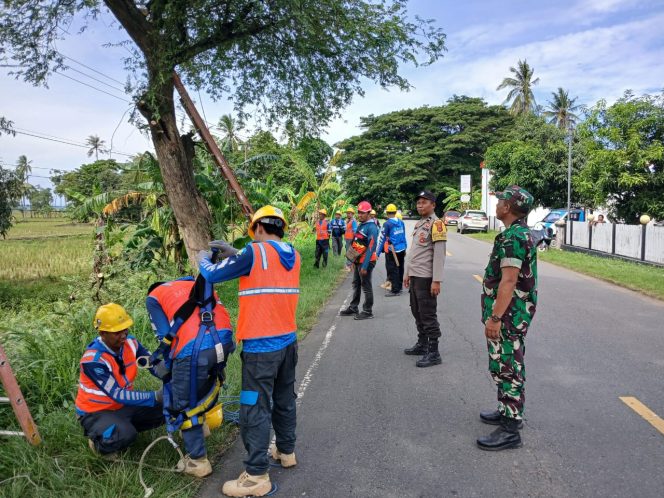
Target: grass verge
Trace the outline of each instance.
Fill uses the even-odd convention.
[[[655,267],[621,260],[601,257],[577,252],[553,250],[538,253],[539,260],[547,262],[633,290],[658,299],[664,300],[664,268]],[[497,232],[490,232],[486,234],[482,233],[469,234],[470,237],[485,241],[492,242]]]
[[[121,461],[112,463],[101,460],[91,453],[73,411],[78,377],[78,363],[87,343],[96,335],[91,325],[96,305],[88,298],[81,297],[72,302],[62,299],[46,304],[36,314],[34,307],[5,308],[0,293],[0,339],[7,350],[15,372],[43,438],[43,444],[34,449],[21,438],[3,439],[0,449],[0,497],[41,496],[91,496],[103,498],[142,497],[143,492],[138,479],[138,462],[145,447],[155,438],[165,433],[164,428],[140,434],[136,443],[123,456]],[[319,313],[343,277],[343,257],[331,257],[328,268],[317,270],[313,268],[315,242],[311,235],[293,241],[302,256],[301,291],[298,313],[299,336],[304,337],[316,322]],[[156,345],[143,304],[147,287],[152,282],[178,276],[168,272],[118,272],[104,287],[104,299],[116,301],[126,306],[136,322],[131,332],[149,348]],[[156,490],[154,496],[192,497],[202,482],[183,475],[149,469],[144,470],[145,481]],[[214,461],[233,442],[238,429],[225,423],[220,430],[215,431],[207,441],[209,455]],[[148,457],[146,463],[160,467],[172,467],[178,459],[175,451],[165,442],[157,446]],[[237,317],[237,281],[216,286],[221,299],[235,321]],[[229,360],[226,396],[239,393],[240,368],[239,353],[234,353]],[[137,380],[137,389],[155,389],[159,382],[142,371]],[[17,427],[9,408],[1,408],[0,413],[0,428]],[[72,280],[68,291],[83,295],[84,284]],[[35,281],[40,285],[48,287],[48,283],[42,279]],[[39,300],[41,291],[35,291],[34,299]]]

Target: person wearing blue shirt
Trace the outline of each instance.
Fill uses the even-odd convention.
[[[332,244],[333,254],[337,256],[341,255],[342,247],[342,240],[344,236],[346,228],[345,222],[341,218],[341,212],[336,210],[335,217],[330,222],[330,229],[332,240]]]
[[[386,248],[386,268],[389,281],[391,285],[391,290],[384,296],[391,297],[402,295],[402,289],[407,242],[405,232],[405,226],[402,220],[396,217],[397,209],[394,204],[389,204],[386,209],[387,219],[382,228],[376,252],[378,258],[382,251]],[[384,247],[387,242],[387,248]]]

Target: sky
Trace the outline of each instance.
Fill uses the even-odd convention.
[[[537,102],[545,105],[557,87],[563,87],[583,105],[592,105],[602,98],[612,103],[628,89],[637,94],[661,92],[664,88],[664,0],[500,0],[410,0],[410,14],[434,19],[447,35],[445,56],[431,66],[403,66],[402,72],[414,87],[408,92],[385,90],[370,82],[365,83],[365,96],[356,98],[328,128],[322,137],[331,144],[359,133],[359,117],[426,105],[440,105],[455,94],[481,97],[491,104],[501,104],[507,92],[495,89],[519,59],[526,59],[541,82],[534,88]],[[71,170],[91,160],[83,144],[89,135],[97,135],[113,146],[115,159],[124,160],[129,155],[153,149],[150,140],[128,122],[130,99],[122,90],[126,75],[122,60],[128,55],[125,48],[106,43],[126,39],[124,33],[111,23],[109,15],[89,27],[83,34],[70,36],[58,43],[58,50],[67,56],[71,70],[50,77],[47,88],[34,86],[8,76],[9,69],[0,68],[0,115],[12,120],[19,135],[0,137],[0,162],[10,168],[23,153],[32,161],[33,174],[29,182],[44,187],[51,186],[48,178],[50,169]],[[232,104],[226,101],[214,102],[205,96],[190,92],[209,122],[216,123],[221,115],[232,112]],[[67,144],[32,137],[24,133],[64,140]],[[81,71],[95,77],[97,81],[84,76]]]

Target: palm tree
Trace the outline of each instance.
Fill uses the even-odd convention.
[[[238,127],[233,117],[229,113],[221,116],[218,126],[225,134],[222,140],[222,147],[234,152],[238,150],[240,143],[237,134]]]
[[[548,118],[549,123],[554,124],[562,130],[567,130],[573,126],[579,117],[573,112],[578,110],[581,106],[575,104],[577,98],[569,98],[569,92],[560,87],[556,92],[552,92],[552,97],[544,111],[543,115]]]
[[[28,178],[32,171],[31,165],[32,161],[28,160],[27,156],[21,154],[17,161],[15,171],[16,175],[20,182],[21,187],[21,210],[23,218],[25,217],[25,212],[26,208],[25,204],[26,196],[30,193],[32,186],[28,182]]]
[[[104,153],[108,151],[104,148],[106,142],[96,135],[90,135],[86,140],[85,144],[91,148],[87,151],[87,156],[91,157],[94,153],[97,161],[98,161],[99,152]]]
[[[523,61],[519,60],[516,68],[510,67],[510,71],[515,77],[506,77],[496,89],[499,90],[506,88],[510,90],[503,104],[505,104],[511,101],[510,112],[514,115],[520,115],[529,113],[533,113],[537,110],[537,106],[534,95],[531,88],[539,82],[539,78],[532,79],[534,72],[533,68],[529,66],[525,58]]]

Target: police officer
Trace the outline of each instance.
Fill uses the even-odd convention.
[[[437,315],[437,298],[440,291],[446,252],[447,233],[445,225],[435,214],[435,194],[425,189],[416,196],[417,210],[421,217],[414,229],[412,242],[406,264],[405,276],[403,283],[405,287],[410,289],[410,301],[411,311],[415,319],[418,335],[417,343],[403,352],[408,355],[423,355],[416,363],[417,367],[428,367],[442,363],[438,348],[438,343],[441,333]]]
[[[389,204],[386,208],[387,220],[383,225],[379,239],[376,253],[378,258],[382,251],[385,250],[387,276],[390,283],[390,291],[384,295],[387,297],[392,297],[401,295],[407,244],[405,232],[405,226],[402,220],[396,218],[397,210],[395,204]]]
[[[480,420],[491,425],[500,426],[488,436],[478,438],[477,443],[482,450],[500,450],[522,446],[520,431],[523,419],[525,374],[524,357],[524,340],[535,313],[537,301],[537,252],[526,221],[527,216],[533,205],[533,196],[519,186],[510,186],[505,191],[496,193],[497,199],[496,216],[507,228],[496,236],[492,252],[484,275],[481,305],[489,356],[489,371],[497,387],[498,410],[480,412]]]

